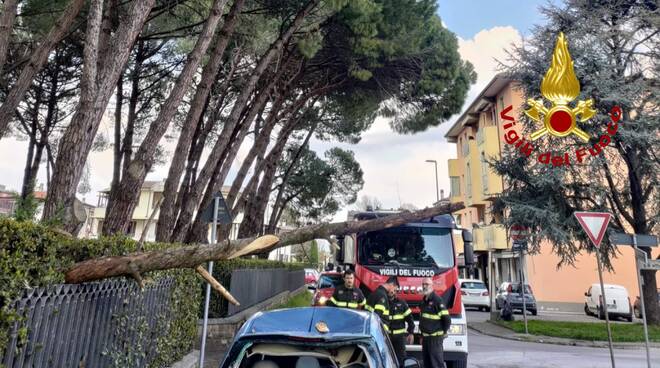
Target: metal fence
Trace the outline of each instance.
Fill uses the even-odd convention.
[[[232,315],[250,307],[285,291],[293,291],[298,289],[304,285],[304,270],[290,271],[286,269],[237,269],[232,272],[230,284],[230,292],[236,299],[240,301],[241,306],[228,305],[228,315]]]
[[[174,278],[164,278],[140,291],[133,280],[114,280],[79,285],[63,284],[29,290],[15,303],[16,311],[25,319],[13,326],[8,345],[0,353],[0,362],[7,367],[105,367],[113,365],[143,367],[153,360],[156,353],[156,337],[167,333],[167,323],[170,317],[169,299],[175,282]],[[27,344],[21,341],[22,332],[27,330]],[[133,347],[134,353],[126,353],[127,346]]]

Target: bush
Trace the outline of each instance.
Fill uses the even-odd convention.
[[[47,227],[30,222],[19,222],[6,218],[0,218],[0,346],[7,346],[10,327],[21,318],[11,308],[11,302],[20,296],[24,289],[56,284],[64,282],[64,271],[74,263],[96,257],[126,254],[135,251],[138,243],[125,237],[113,237],[96,240],[92,239],[75,239]],[[192,349],[192,344],[196,337],[196,325],[197,321],[196,308],[199,302],[199,293],[190,285],[201,284],[193,270],[184,269],[152,272],[148,276],[156,281],[163,277],[175,277],[176,283],[170,301],[173,318],[169,320],[169,333],[165,336],[160,336],[155,343],[158,356],[151,366],[166,366],[176,361]],[[156,250],[178,246],[177,244],[155,243],[144,244],[144,250]]]

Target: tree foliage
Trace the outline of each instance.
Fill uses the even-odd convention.
[[[587,144],[573,137],[561,138],[546,136],[534,144],[556,154],[566,152],[571,155],[582,147],[594,149],[607,129],[612,108],[619,105],[623,113],[616,132],[600,155],[587,157],[580,163],[573,159],[571,165],[556,166],[539,163],[534,155],[527,157],[514,150],[508,151],[494,166],[498,173],[504,176],[508,185],[494,210],[506,210],[508,224],[525,225],[531,229],[533,249],[538,250],[541,240],[550,240],[562,264],[572,264],[577,254],[591,248],[573,215],[573,211],[603,211],[615,214],[609,231],[645,234],[658,234],[660,217],[659,171],[660,115],[658,82],[660,38],[658,7],[654,2],[626,1],[601,1],[571,0],[561,6],[546,6],[542,11],[548,19],[547,25],[537,28],[523,46],[514,49],[506,69],[512,79],[518,81],[525,97],[538,99],[541,80],[549,66],[556,38],[561,31],[566,35],[576,74],[581,86],[580,100],[593,99],[597,113],[588,123],[578,123],[592,137]],[[535,122],[520,115],[517,119],[527,134],[539,128]],[[645,290],[654,295],[656,289],[654,273],[645,274]],[[617,250],[605,238],[602,255],[616,257]],[[660,311],[654,311],[656,323],[660,323]]]

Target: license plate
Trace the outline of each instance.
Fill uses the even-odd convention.
[[[480,293],[469,293],[470,296],[480,296]]]
[[[615,304],[608,304],[607,307],[609,309],[615,309],[617,308]]]

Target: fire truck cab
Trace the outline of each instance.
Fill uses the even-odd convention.
[[[339,249],[336,255],[337,264],[352,268],[356,275],[356,284],[367,296],[391,276],[397,276],[400,286],[398,297],[406,301],[412,309],[416,325],[414,344],[406,347],[410,355],[421,358],[421,343],[418,326],[420,304],[423,296],[421,283],[424,277],[432,277],[436,293],[443,298],[452,318],[452,326],[444,342],[445,358],[448,367],[461,368],[467,367],[468,344],[466,315],[461,298],[457,257],[453,234],[458,232],[463,240],[466,266],[473,262],[472,234],[467,230],[458,229],[452,215],[442,215],[417,222],[380,230],[353,234],[338,238]],[[349,220],[359,221],[388,216],[398,212],[379,211],[349,212]]]

